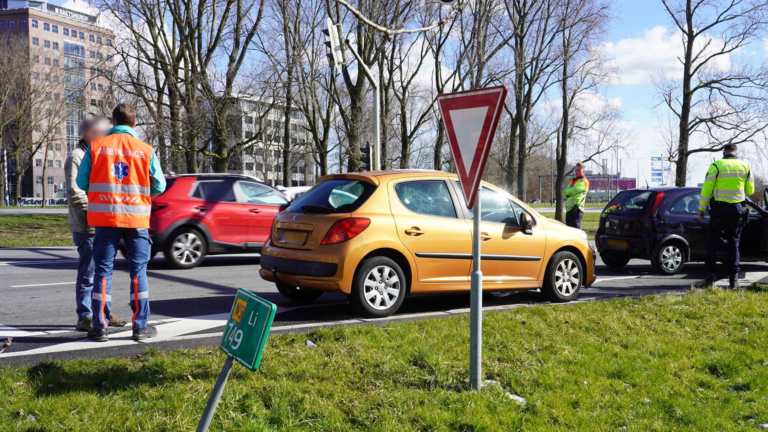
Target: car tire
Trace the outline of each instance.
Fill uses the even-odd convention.
[[[675,241],[671,241],[663,244],[661,246],[651,259],[651,264],[655,272],[664,275],[673,275],[679,273],[685,264],[685,253],[684,249],[680,243]]]
[[[207,251],[207,244],[205,238],[202,233],[192,228],[181,228],[173,233],[169,238],[164,249],[164,256],[171,266],[180,269],[190,269],[195,267],[202,263]]]
[[[583,267],[580,260],[573,252],[563,251],[555,254],[549,262],[541,292],[553,303],[560,303],[573,301],[578,297],[582,284]]]
[[[275,283],[277,289],[282,296],[291,301],[297,303],[309,303],[319,298],[323,293],[323,291],[299,288],[294,286],[287,285],[277,280]]]
[[[619,257],[601,254],[600,257],[605,265],[613,269],[620,269],[624,267],[628,263],[630,259],[625,257]]]
[[[354,309],[360,314],[366,317],[374,318],[390,316],[397,311],[402,304],[407,290],[407,281],[400,265],[390,258],[382,256],[367,258],[359,266],[354,277],[349,300]]]

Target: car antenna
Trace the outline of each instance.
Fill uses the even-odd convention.
[[[647,181],[647,177],[645,175],[644,170],[641,170],[641,172],[643,176],[644,180],[646,184],[646,189],[649,189],[649,186]]]

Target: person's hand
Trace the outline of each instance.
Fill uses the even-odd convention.
[[[699,211],[698,216],[700,220],[700,221],[704,222],[705,218],[706,215],[704,211]]]

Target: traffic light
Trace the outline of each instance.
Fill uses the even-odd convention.
[[[362,162],[361,171],[371,171],[371,149],[370,144],[366,143],[366,146],[361,147],[362,156],[361,157],[361,164]]]
[[[327,55],[333,62],[334,66],[339,66],[343,64],[344,61],[343,56],[343,46],[339,36],[339,31],[337,27],[330,18],[327,18],[326,23],[326,28],[322,30],[326,37],[325,44],[329,49],[330,51]]]
[[[59,186],[58,184],[54,184],[54,194],[57,194],[59,190]]]

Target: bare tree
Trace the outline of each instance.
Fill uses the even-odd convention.
[[[682,56],[678,58],[682,66],[682,77],[675,80],[663,79],[658,84],[659,92],[663,101],[677,120],[676,176],[676,186],[686,186],[689,156],[696,153],[718,151],[727,143],[754,143],[759,138],[764,138],[768,120],[768,76],[765,71],[733,55],[764,34],[768,17],[768,0],[661,0],[680,34],[682,43]],[[700,134],[704,142],[699,146],[692,146],[691,139],[695,134]],[[730,62],[727,68],[718,62]]]

